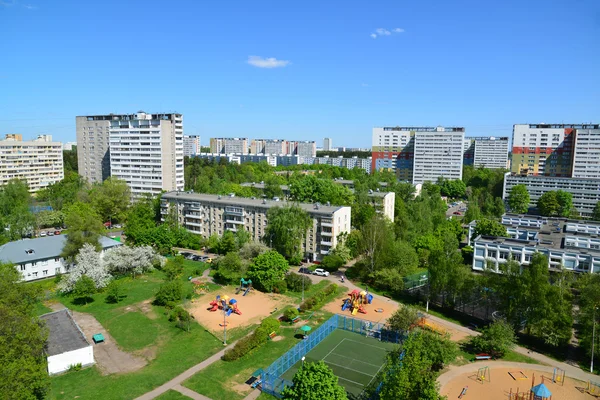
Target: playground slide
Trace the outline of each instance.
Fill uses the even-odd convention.
[[[241,311],[240,310],[236,308],[234,311],[234,313],[239,314],[237,315],[242,315]]]
[[[246,296],[246,293],[247,295],[250,290],[252,288],[249,286],[245,291],[243,295],[244,296]]]
[[[213,312],[218,310],[218,303],[214,301],[209,304],[213,307],[209,310],[209,311]]]
[[[230,310],[229,308],[226,314],[226,316],[230,316],[230,315],[233,311],[234,310],[230,308]]]
[[[341,310],[343,311],[347,310],[350,306],[351,303],[349,299],[346,299],[343,304]]]
[[[359,307],[354,307],[351,314],[353,315],[357,314],[358,308]]]

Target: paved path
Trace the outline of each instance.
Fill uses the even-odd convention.
[[[172,389],[179,391],[189,397],[196,399],[205,400],[210,398],[208,398],[181,386],[183,382],[195,374],[217,361],[220,360],[226,350],[234,346],[235,342],[234,342],[219,352],[213,355],[207,359],[192,367],[182,373],[164,384],[153,390],[137,398],[136,400],[151,400]],[[194,397],[188,393],[192,393],[195,397]],[[185,390],[186,392],[182,392],[181,390]]]
[[[179,392],[184,395],[192,399],[197,400],[211,400],[211,399],[187,388],[180,385],[175,385],[172,389]]]
[[[260,396],[261,392],[259,389],[254,389],[253,391],[244,398],[244,400],[254,400],[258,398]]]

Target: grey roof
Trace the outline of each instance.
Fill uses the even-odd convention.
[[[45,314],[40,317],[46,323],[49,333],[47,344],[47,352],[50,357],[56,355],[90,346],[90,344],[86,339],[79,327],[75,322],[67,309],[62,310]]]
[[[267,200],[263,204],[263,200],[250,198],[223,196],[208,194],[181,192],[172,191],[162,195],[162,199],[166,199],[190,201],[201,201],[217,203],[232,206],[251,206],[261,208],[282,207],[296,205],[311,214],[316,214],[329,216],[338,210],[346,207],[342,206],[333,206],[319,205],[318,208],[314,204]]]
[[[264,190],[266,188],[266,184],[263,183],[245,182],[240,184],[241,186],[246,187],[250,187],[255,188],[260,190]],[[392,192],[371,191],[367,194],[372,197],[384,197]],[[279,185],[281,189],[284,193],[289,193],[289,185]],[[333,183],[341,183],[347,185],[342,182],[351,182],[353,185],[353,181],[345,180],[344,181],[340,180],[337,180]],[[348,189],[352,192],[354,192],[353,188]],[[381,182],[384,183],[386,182]]]
[[[5,262],[9,262],[17,264],[60,257],[60,255],[67,239],[67,235],[57,235],[30,239],[26,239],[10,242],[0,246],[0,261]],[[107,249],[112,247],[121,245],[122,243],[101,235],[99,241],[103,249]],[[33,253],[28,251],[33,249]]]

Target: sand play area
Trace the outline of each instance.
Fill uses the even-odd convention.
[[[385,301],[374,297],[371,304],[363,304],[366,314],[358,312],[352,316],[350,309],[343,311],[341,310],[343,303],[349,296],[345,296],[344,298],[333,301],[324,306],[323,309],[337,314],[351,316],[358,319],[376,322],[382,322],[390,317],[398,308],[397,304],[390,300]],[[376,310],[381,310],[381,312],[377,312]]]
[[[551,391],[553,400],[578,400],[593,399],[594,397],[584,391],[586,383],[565,377],[564,384],[553,382],[553,368],[549,367],[524,364],[519,367],[508,368],[499,366],[495,367],[493,363],[502,363],[497,361],[480,364],[471,364],[452,369],[438,378],[441,385],[440,393],[451,399],[457,399],[463,390],[467,387],[466,394],[461,397],[465,400],[477,400],[481,399],[492,400],[508,400],[512,388],[513,397],[517,389],[521,395],[525,391],[525,399],[529,400],[529,394],[531,390],[533,378],[536,386],[542,383]],[[489,366],[489,380],[482,381],[477,379],[478,368]],[[467,372],[459,373],[463,370],[471,370]],[[510,372],[516,379],[511,377]]]
[[[276,294],[266,294],[253,289],[244,297],[242,292],[235,294],[235,288],[223,288],[222,290],[204,295],[195,300],[190,304],[189,311],[199,323],[208,329],[215,332],[223,331],[223,312],[220,310],[213,312],[209,311],[211,302],[215,299],[217,295],[223,296],[225,295],[236,300],[241,315],[231,313],[227,320],[227,328],[234,328],[260,322],[264,317],[271,316],[274,309],[281,310],[288,304],[291,304],[291,300],[285,296]],[[276,312],[272,315],[277,316],[280,312]]]

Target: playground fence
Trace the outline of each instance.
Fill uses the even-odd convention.
[[[406,336],[403,333],[386,330],[383,324],[335,314],[312,333],[266,368],[262,376],[262,391],[263,391],[281,399],[281,394],[286,387],[292,386],[292,382],[281,377],[285,372],[298,362],[309,352],[320,343],[336,329],[340,329],[374,337],[380,340],[396,343],[401,343]]]

